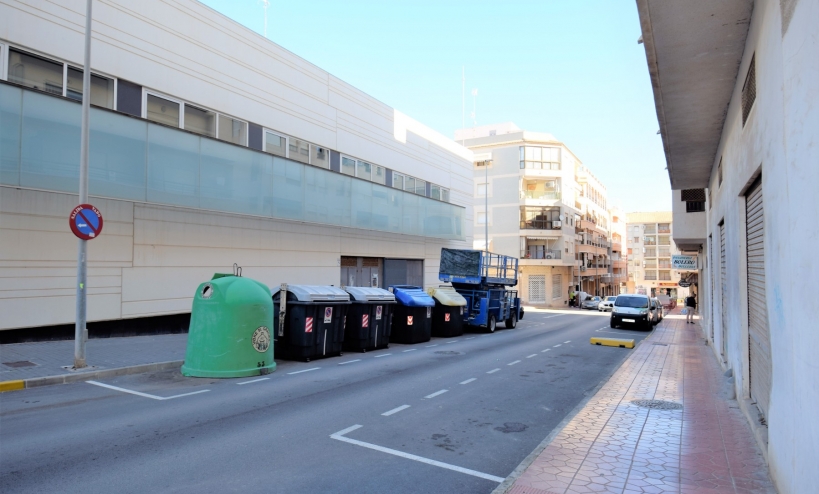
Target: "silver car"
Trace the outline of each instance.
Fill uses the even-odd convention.
[[[658,298],[651,298],[650,315],[651,313],[652,324],[655,325],[659,324],[663,318],[663,306]]]
[[[611,312],[613,309],[614,301],[616,300],[616,296],[607,296],[599,303],[598,307],[598,311],[603,312]]]
[[[601,299],[598,295],[587,299],[581,303],[581,309],[587,309],[594,310],[598,309]]]

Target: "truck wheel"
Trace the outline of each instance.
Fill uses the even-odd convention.
[[[487,329],[489,333],[494,333],[496,329],[496,320],[494,315],[490,315],[488,320]]]
[[[508,329],[513,329],[516,327],[517,321],[517,317],[516,313],[513,312],[511,316],[505,321],[505,327]]]
[[[613,318],[611,321],[610,319],[610,328],[614,329],[618,328],[618,325],[614,322]]]

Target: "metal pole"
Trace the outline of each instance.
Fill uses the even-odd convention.
[[[92,15],[92,0],[87,0],[86,11],[86,23],[84,56],[81,133],[81,148],[79,182],[79,204],[84,204],[88,202],[88,176],[90,89],[91,37]],[[74,368],[77,369],[86,367],[86,343],[87,299],[86,295],[87,273],[87,240],[78,239],[78,260],[76,298],[76,313],[74,359]]]

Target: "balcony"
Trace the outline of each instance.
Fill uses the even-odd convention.
[[[553,201],[557,201],[561,200],[561,192],[529,191],[525,191],[523,195],[523,200],[524,204],[529,205],[541,205],[542,202]]]
[[[622,252],[622,244],[619,242],[612,242],[611,244],[611,248],[613,252]]]
[[[252,216],[455,240],[464,240],[463,222],[465,208],[313,166],[92,106],[90,124],[89,191],[91,196],[233,213]],[[77,194],[78,185],[81,106],[78,102],[2,83],[0,87],[0,104],[2,108],[2,170],[0,182],[5,185]]]
[[[613,260],[612,263],[612,267],[615,269],[626,269],[628,264],[628,262],[624,260]]]
[[[558,220],[529,220],[527,221],[520,221],[520,230],[562,230],[562,221]]]
[[[684,251],[698,251],[706,242],[706,212],[703,210],[692,212],[687,212],[687,202],[682,200],[681,190],[672,190],[673,239],[679,250]]]
[[[531,259],[550,260],[554,259],[558,260],[562,258],[562,252],[559,250],[546,250],[531,248],[534,246],[530,246],[529,250],[522,250],[520,258],[523,259]]]

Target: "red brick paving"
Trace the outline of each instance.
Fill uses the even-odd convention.
[[[636,494],[653,493],[733,493],[737,494],[776,493],[767,475],[767,465],[736,402],[725,397],[722,372],[712,353],[704,343],[699,323],[686,325],[684,318],[675,314],[666,318],[645,341],[638,346],[615,374],[542,452],[512,485],[506,494],[569,494],[600,493]],[[681,410],[663,410],[638,407],[632,401],[645,399],[669,401],[683,405]],[[602,349],[602,351],[626,351],[618,349]]]

